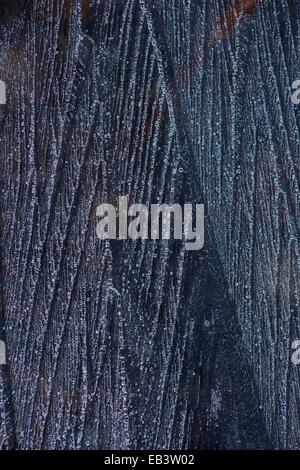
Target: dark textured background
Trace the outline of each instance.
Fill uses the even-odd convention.
[[[299,295],[299,142],[300,108],[291,103],[291,83],[300,77],[300,2],[296,0],[89,0],[0,1],[0,79],[7,83],[7,105],[0,105],[1,191],[1,337],[7,345],[7,364],[0,366],[0,449],[300,449],[300,367],[291,362],[291,343],[300,337]],[[115,204],[121,194],[128,194],[130,203],[183,202],[206,203],[205,248],[198,252],[186,252],[182,242],[150,241],[103,242],[96,238],[96,206],[105,201]]]

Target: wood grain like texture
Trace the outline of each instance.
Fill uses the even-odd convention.
[[[0,447],[23,449],[237,449],[300,448],[299,367],[291,363],[291,343],[300,338],[299,295],[299,109],[291,103],[291,83],[299,78],[300,4],[295,0],[238,1],[220,0],[111,0],[94,1],[33,0],[21,2],[0,1],[0,79],[7,83],[7,104],[0,107],[1,181],[1,337],[7,345],[7,366],[0,366]],[[101,241],[96,238],[96,206],[105,201],[116,204],[119,195],[128,194],[130,203],[195,202],[206,204],[205,249],[188,253],[178,241]]]

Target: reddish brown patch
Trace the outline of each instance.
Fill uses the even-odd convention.
[[[89,0],[82,0],[82,16],[84,20],[87,20],[89,18],[90,12],[90,7]]]
[[[216,38],[224,37],[225,35],[233,30],[238,20],[242,17],[250,14],[254,11],[258,4],[258,0],[238,0],[233,7],[230,6],[221,20],[218,22],[216,30],[214,33]]]
[[[82,14],[82,16],[83,20],[87,20],[90,14],[90,4],[89,0],[81,0]],[[66,6],[67,11],[69,11],[74,7],[75,1],[76,0],[66,0],[65,4]]]

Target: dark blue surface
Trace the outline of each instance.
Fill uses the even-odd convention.
[[[300,79],[299,40],[300,3],[296,0],[235,1],[221,0],[114,0],[94,1],[31,0],[26,2],[0,1],[0,77],[7,85],[7,104],[0,105],[1,183],[1,285],[2,293],[1,338],[7,347],[7,364],[0,366],[0,448],[8,449],[300,449],[300,366],[292,361],[292,343],[300,338],[299,296],[299,143],[300,107],[292,103],[292,82]],[[100,241],[96,236],[96,207],[103,202],[117,204],[117,197],[128,193],[130,203],[205,203],[205,248],[199,252],[187,252],[182,241]]]

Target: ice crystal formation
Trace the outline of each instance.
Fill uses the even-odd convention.
[[[300,366],[291,361],[293,342],[300,339],[299,293],[299,179],[300,107],[291,102],[292,83],[300,78],[300,2],[296,0],[17,0],[0,1],[0,81],[6,84],[6,103],[0,104],[1,186],[1,303],[0,340],[6,345],[6,364],[0,366],[0,449],[300,449]],[[106,202],[115,204],[120,195],[128,195],[130,203],[205,203],[205,247],[199,252],[187,252],[181,240],[99,240],[96,235],[96,206]]]

